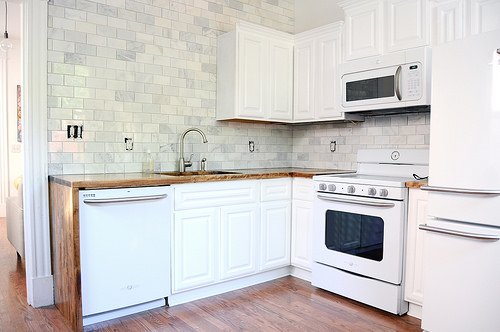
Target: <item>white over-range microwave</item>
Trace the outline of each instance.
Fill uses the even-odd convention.
[[[372,113],[383,113],[383,110],[399,109],[403,112],[409,110],[418,110],[418,106],[430,106],[431,92],[431,49],[426,47],[406,51],[350,61],[340,66],[339,71],[341,76],[342,96],[341,108],[343,112],[374,111]]]

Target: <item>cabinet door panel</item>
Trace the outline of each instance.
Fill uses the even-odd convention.
[[[266,64],[267,50],[268,45],[264,38],[248,33],[240,33],[238,53],[240,58],[238,65],[239,78],[239,115],[251,118],[266,118],[265,110],[267,85],[265,84],[267,75],[268,67]]]
[[[432,21],[433,39],[433,45],[437,45],[463,38],[464,34],[463,9],[463,1],[448,1],[450,2],[439,3],[435,3],[432,11],[433,23]]]
[[[258,226],[258,219],[259,213],[257,204],[251,204],[247,205],[241,205],[221,208],[221,259],[220,263],[221,273],[221,279],[228,279],[251,274],[256,272],[257,266],[256,262],[258,255],[258,246],[257,242]]]
[[[312,202],[302,201],[294,201],[292,208],[292,240],[291,261],[292,265],[300,267],[310,271],[312,267],[312,226],[313,204]]]
[[[470,0],[470,31],[471,35],[478,34],[499,29],[500,29],[500,20],[499,16],[500,10],[500,1],[496,0]]]
[[[215,282],[218,278],[217,271],[218,262],[219,224],[219,209],[199,209],[197,210],[182,211],[174,213],[173,234],[173,293],[180,291],[205,285]]]
[[[389,52],[405,50],[410,48],[428,45],[428,12],[427,14],[428,6],[426,0],[389,0],[387,4],[388,8],[388,43],[387,47]]]
[[[419,189],[410,189],[410,193],[408,217],[407,253],[406,265],[405,300],[417,304],[422,305],[424,296],[423,285],[423,270],[424,232],[418,229],[418,225],[426,223],[427,217],[427,213],[428,193]]]
[[[383,42],[382,36],[383,26],[382,17],[383,2],[379,1],[374,2],[366,3],[361,6],[357,5],[344,9],[346,22],[345,31],[345,60],[349,60],[382,54]]]
[[[290,265],[290,234],[291,210],[290,201],[277,201],[275,202],[267,202],[261,203],[261,270],[263,270]]]
[[[271,41],[269,48],[270,53],[269,80],[270,103],[269,118],[271,120],[286,120],[290,121],[292,117],[293,89],[293,43],[280,43],[276,41]]]
[[[337,75],[337,65],[341,63],[340,54],[341,50],[340,45],[340,31],[318,39],[317,44],[318,55],[316,59],[318,67],[316,71],[317,75],[316,82],[316,118],[323,119],[327,118],[332,119],[338,118],[342,116],[340,109],[340,96],[341,92],[340,85],[340,81]]]
[[[314,44],[312,40],[307,41],[296,44],[295,49],[295,73],[294,80],[295,78],[294,95],[294,120],[314,120],[314,97],[313,93],[314,89]]]

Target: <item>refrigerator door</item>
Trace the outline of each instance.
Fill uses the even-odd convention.
[[[452,232],[458,232],[460,235],[451,235],[438,232],[426,231],[424,237],[425,244],[424,251],[425,266],[424,277],[424,301],[422,317],[422,329],[431,332],[444,332],[497,331],[500,324],[500,316],[498,312],[498,303],[500,296],[500,288],[498,284],[500,277],[500,265],[498,261],[498,255],[500,251],[500,229],[493,227],[484,227],[438,220],[430,219],[427,226],[434,227]]]
[[[500,29],[439,46],[433,48],[432,65],[432,88],[429,175],[429,186],[447,189],[459,189],[454,193],[442,193],[434,192],[429,198],[429,214],[434,216],[483,224],[500,225],[500,155],[499,151],[500,141]],[[486,196],[484,190],[491,192]]]

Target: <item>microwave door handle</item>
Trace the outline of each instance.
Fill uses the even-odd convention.
[[[399,65],[396,71],[394,81],[395,79],[395,89],[396,95],[399,101],[403,100],[402,99],[400,85],[400,79],[402,67],[400,66]]]

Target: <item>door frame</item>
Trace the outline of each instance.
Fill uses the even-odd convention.
[[[28,303],[34,307],[46,306],[54,303],[53,290],[53,279],[51,267],[48,186],[48,137],[47,122],[48,118],[47,99],[47,60],[48,4],[50,0],[23,1],[22,10],[22,82],[23,86],[22,103],[23,112],[24,170],[23,183],[24,189],[25,260],[27,295]]]

